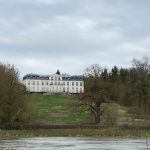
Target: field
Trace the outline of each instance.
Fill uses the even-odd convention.
[[[77,107],[74,99],[72,96],[62,95],[51,95],[33,94],[29,94],[27,97],[28,104],[30,105],[33,110],[34,113],[33,118],[31,123],[44,124],[60,125],[71,124],[87,124],[94,123],[94,120],[92,116],[87,113],[83,107],[81,108]],[[110,125],[119,125],[126,124],[135,126],[138,125],[150,125],[150,121],[139,117],[128,112],[129,108],[127,107],[121,106],[117,104],[111,104],[113,103],[109,104],[103,104],[102,108],[103,107],[107,107],[107,108],[104,114],[101,119],[101,124]]]
[[[36,112],[34,116],[33,123],[52,124],[71,124],[88,123],[90,119],[89,115],[88,114],[77,107],[74,106],[73,101],[71,96],[55,95],[40,95],[33,94],[29,95],[27,100],[28,100],[29,105],[31,105],[31,108]]]
[[[104,137],[146,137],[146,136],[150,137],[150,132],[149,130],[145,128],[142,129],[138,128],[134,128],[138,125],[148,125],[150,120],[138,119],[132,114],[128,113],[128,107],[123,107],[119,105],[115,104],[104,104],[103,107],[107,107],[108,108],[105,114],[102,118],[102,123],[104,126],[97,129],[47,129],[13,130],[1,130],[0,128],[0,139],[16,138],[25,137],[38,137],[61,136],[89,136],[97,137],[95,136]],[[54,125],[59,125],[82,124],[87,124],[94,123],[94,121],[90,115],[87,112],[83,111],[85,109],[76,107],[74,100],[72,96],[60,95],[50,95],[34,94],[30,94],[27,96],[27,100],[28,104],[32,109],[34,113],[33,116],[31,123],[33,124]],[[112,121],[116,120],[116,124],[112,126],[107,127],[107,125],[111,125]],[[126,124],[131,125],[131,128],[120,126],[123,125]]]

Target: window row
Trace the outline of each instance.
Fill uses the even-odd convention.
[[[66,87],[68,88],[63,87],[63,89],[49,89],[48,87],[44,87],[38,88],[40,87],[34,88],[36,87],[29,87],[28,85],[27,89],[31,92],[62,92],[75,93],[83,93],[83,89],[81,88],[74,88],[72,87],[73,88]]]
[[[63,84],[60,82],[49,82],[51,83],[47,82],[41,81],[43,82],[36,81],[38,82],[32,81],[33,82],[29,81],[28,82],[27,84],[30,85],[40,85],[38,84],[45,85],[64,85],[71,86],[69,85],[76,86],[80,86],[78,85],[83,86],[83,82],[63,82]]]
[[[71,93],[69,92],[74,93],[83,93],[83,89],[82,88],[78,89],[80,88],[74,88],[70,89],[68,86],[67,88],[63,87],[63,92],[66,92]]]
[[[61,78],[59,77],[54,76],[56,77],[50,77],[50,80],[61,80]]]

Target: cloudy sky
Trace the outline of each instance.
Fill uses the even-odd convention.
[[[57,69],[64,73],[66,72],[72,74],[82,74],[85,68],[92,64],[98,63],[103,66],[107,66],[109,68],[115,65],[126,67],[130,66],[132,58],[140,58],[150,55],[150,0],[0,0],[0,61],[6,63],[10,63],[15,65],[19,69],[22,76],[28,73],[49,74],[55,73]]]

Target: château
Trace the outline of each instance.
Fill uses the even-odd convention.
[[[84,91],[84,77],[82,76],[76,75],[72,76],[67,74],[61,74],[58,69],[57,72],[55,74],[49,75],[42,75],[32,74],[28,74],[23,77],[23,83],[26,87],[28,92],[43,93],[70,93],[74,94],[83,93]]]

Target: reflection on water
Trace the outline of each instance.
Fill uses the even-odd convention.
[[[64,150],[147,150],[146,139],[142,138],[144,139],[137,138],[139,139],[121,139],[101,138],[90,138],[66,137],[50,137],[46,138],[27,138],[16,140],[0,140],[0,150],[2,149],[3,150],[59,150],[57,149]],[[148,141],[150,140],[149,138]]]

